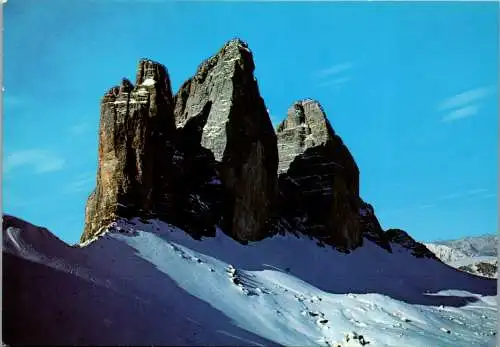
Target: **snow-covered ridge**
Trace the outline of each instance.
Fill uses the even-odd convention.
[[[435,254],[439,258],[446,263],[449,263],[457,261],[461,259],[468,258],[471,256],[458,249],[455,249],[449,246],[437,244],[427,243],[426,247]]]
[[[437,255],[442,261],[451,266],[480,276],[492,277],[497,278],[497,246],[498,238],[495,234],[475,237],[467,237],[462,239],[446,241],[441,241],[425,244],[427,248]]]
[[[130,221],[120,220],[109,226],[102,236],[84,247],[69,247],[56,238],[41,244],[37,229],[3,228],[4,250],[9,249],[4,283],[25,279],[27,284],[20,290],[4,291],[5,302],[4,321],[15,313],[17,318],[10,323],[24,328],[10,330],[5,340],[14,339],[16,330],[21,332],[17,339],[42,338],[46,344],[88,344],[224,345],[357,346],[485,346],[494,341],[493,335],[497,324],[496,282],[463,273],[433,259],[417,259],[407,250],[393,243],[392,255],[366,239],[364,246],[348,254],[317,246],[314,241],[289,235],[279,235],[259,242],[242,245],[218,231],[217,237],[196,241],[174,226],[154,220],[143,223],[135,219]],[[72,272],[44,260],[60,257],[69,268],[85,269],[93,278],[80,278],[75,284]],[[46,257],[30,258],[32,248]],[[56,313],[61,311],[64,318],[64,329]],[[58,293],[53,297],[39,297],[44,293]],[[33,305],[25,307],[28,298],[33,298]],[[29,264],[39,264],[32,274]],[[15,296],[23,292],[22,300]]]
[[[460,251],[465,254],[469,256],[497,256],[498,235],[486,235],[480,236],[467,237],[459,239],[454,240],[438,241],[433,242],[430,244],[439,245],[444,245],[456,250]]]

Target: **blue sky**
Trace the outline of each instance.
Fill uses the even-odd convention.
[[[426,241],[497,232],[498,190],[498,24],[496,3],[283,3],[221,3],[141,1],[119,1],[17,0],[6,3],[4,10],[3,204],[4,211],[50,229],[66,242],[75,243],[82,232],[85,201],[95,184],[99,100],[106,90],[119,82],[122,77],[134,78],[137,62],[142,57],[152,58],[167,65],[175,92],[182,82],[192,75],[201,61],[214,53],[230,38],[237,36],[247,41],[254,54],[259,86],[274,123],[281,121],[294,100],[310,97],[322,103],[334,128],[351,150],[360,168],[362,198],[372,203],[383,226],[404,228],[415,238]]]

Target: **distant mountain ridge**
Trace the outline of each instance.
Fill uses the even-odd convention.
[[[459,239],[451,240],[439,241],[435,241],[431,244],[445,245],[458,250],[470,256],[497,256],[497,251],[498,235],[488,234],[489,235],[474,236],[470,236]]]
[[[425,244],[427,248],[435,254],[440,259],[449,265],[461,270],[469,272],[477,275],[489,277],[497,277],[497,268],[498,264],[497,257],[498,252],[497,248],[498,242],[498,235],[482,235],[480,236],[466,237],[461,239],[438,241]]]

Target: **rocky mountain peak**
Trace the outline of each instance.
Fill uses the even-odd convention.
[[[319,102],[311,99],[305,99],[293,103],[289,108],[287,114],[287,118],[280,123],[277,129],[278,142],[280,157],[279,172],[281,173],[286,171],[291,163],[297,155],[304,152],[308,149],[318,146],[323,146],[330,142],[335,140],[335,134],[330,124],[322,107]]]
[[[314,100],[306,99],[294,103],[288,110],[286,119],[278,126],[277,133],[279,157],[279,183],[283,206],[282,214],[290,225],[326,243],[346,249],[351,249],[362,243],[359,209],[359,172],[355,162],[347,148],[333,130],[320,103]]]
[[[90,238],[108,220],[127,213],[138,215],[149,214],[178,225],[197,235],[212,235],[216,225],[241,242],[260,239],[269,235],[269,221],[277,190],[277,153],[276,136],[253,74],[255,68],[251,52],[243,41],[235,39],[225,44],[218,53],[201,64],[194,76],[184,83],[174,99],[167,70],[163,65],[148,59],[139,60],[135,86],[125,78],[120,85],[111,89],[102,99],[99,144],[99,160],[97,186],[87,203],[85,231],[82,240]]]
[[[233,47],[249,49],[247,42],[238,37],[235,37],[226,42],[223,49],[229,47]]]
[[[287,118],[282,123],[281,127],[277,127],[279,132],[285,130],[292,129],[297,126],[303,126],[308,127],[311,131],[311,133],[316,132],[316,133],[326,135],[321,139],[324,143],[330,138],[334,136],[334,132],[321,105],[318,101],[311,99],[305,99],[294,102],[289,108],[287,112]]]
[[[252,74],[255,68],[252,55],[246,43],[238,38],[236,38],[229,41],[220,49],[218,53],[201,63],[194,77],[197,82],[203,83],[213,69],[217,66],[219,72],[231,74],[232,69],[237,66],[242,70],[244,70],[248,73]]]
[[[176,95],[174,112],[177,128],[185,128],[194,121],[198,126],[192,128],[199,134],[190,134],[194,138],[200,138],[200,147],[210,150],[218,164],[218,175],[226,191],[227,205],[227,215],[221,218],[226,230],[231,230],[231,235],[240,240],[249,240],[263,237],[268,234],[267,224],[270,211],[276,194],[277,176],[276,170],[278,161],[276,138],[273,127],[253,73],[255,67],[252,54],[245,43],[237,38],[225,44],[217,53],[200,65],[194,77],[184,83]]]
[[[349,150],[333,129],[321,104],[313,99],[296,100],[288,109],[286,118],[275,132],[255,78],[253,56],[246,43],[239,39],[233,39],[200,65],[193,76],[187,80],[173,97],[167,68],[151,59],[140,59],[137,68],[135,86],[127,79],[107,91],[102,98],[99,137],[97,184],[87,202],[85,227],[82,242],[96,236],[101,228],[118,217],[139,216],[155,217],[178,226],[194,237],[213,236],[217,227],[240,242],[255,241],[270,236],[284,225],[286,230],[305,234],[315,238],[322,244],[329,244],[346,251],[361,245],[364,236],[390,251],[390,245],[371,207],[359,198],[359,170]]]
[[[359,192],[359,170],[356,163],[349,150],[344,144],[341,138],[336,134],[331,125],[323,108],[319,102],[311,99],[307,99],[294,102],[287,111],[287,118],[278,125],[277,132],[279,156],[279,174],[286,172],[295,159],[310,149],[314,149],[324,151],[327,156],[331,158],[330,164],[336,166],[336,171],[344,171],[349,178],[351,187],[354,191]]]
[[[164,89],[169,90],[171,89],[169,76],[166,68],[161,64],[155,61],[148,59],[143,58],[139,61],[136,73],[136,85],[150,86],[158,83],[164,85]]]
[[[167,71],[162,65],[149,60],[141,60],[138,65],[135,88],[128,79],[122,79],[120,85],[112,88],[102,98],[100,119],[97,184],[87,203],[85,229],[82,237],[82,241],[92,238],[105,223],[117,217],[129,213],[138,215],[155,210],[160,201],[160,197],[171,196],[166,187],[169,183],[165,175],[168,170],[171,151],[169,143],[175,136],[175,126],[172,107],[173,98]]]
[[[121,83],[119,87],[118,88],[118,93],[129,93],[133,90],[134,86],[133,85],[128,79],[124,78],[123,78]]]
[[[177,127],[183,127],[191,117],[199,113],[201,105],[207,99],[213,101],[219,93],[228,96],[238,92],[248,92],[253,88],[252,94],[258,93],[258,88],[253,74],[255,67],[252,54],[246,43],[239,39],[233,39],[225,44],[217,53],[201,63],[194,76],[185,82],[179,90],[176,96],[175,115]],[[220,110],[226,110],[224,105],[230,101],[219,96],[217,105],[212,105]],[[192,94],[197,94],[200,100],[194,100]],[[215,151],[216,158],[221,155],[220,151]],[[214,87],[214,90],[206,90],[209,85]]]

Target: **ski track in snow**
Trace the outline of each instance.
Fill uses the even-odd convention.
[[[368,342],[369,346],[492,346],[497,324],[496,296],[484,296],[467,291],[451,289],[428,293],[428,297],[472,298],[476,300],[457,307],[410,303],[379,293],[349,293],[344,290],[345,284],[359,276],[358,282],[376,283],[376,276],[382,276],[378,281],[389,281],[379,269],[362,272],[355,268],[356,262],[363,263],[363,258],[370,257],[368,264],[390,258],[392,262],[411,261],[423,265],[438,272],[455,271],[433,260],[412,258],[401,248],[391,255],[366,240],[364,249],[348,255],[338,253],[330,249],[314,247],[314,241],[288,236],[277,236],[271,239],[243,246],[228,238],[218,230],[216,238],[208,238],[200,242],[192,239],[179,229],[155,220],[143,224],[136,219],[128,223],[122,221],[113,224],[110,231],[85,247],[71,250],[85,254],[85,264],[78,264],[78,257],[64,261],[58,269],[72,273],[69,269],[87,269],[83,273],[92,273],[95,282],[125,291],[120,283],[127,281],[132,287],[127,289],[140,301],[149,302],[162,295],[152,282],[129,279],[141,276],[139,261],[145,261],[188,293],[223,313],[235,326],[281,345],[359,346]],[[11,253],[55,268],[54,260],[37,254],[30,246],[28,236],[11,230],[4,242]],[[259,346],[263,345],[220,328],[216,333],[231,339],[232,343]],[[326,291],[296,276],[307,271],[312,279],[323,282],[334,290]],[[203,317],[185,317],[196,326],[204,326]],[[411,275],[397,283],[404,292]],[[334,270],[338,261],[339,266],[352,263],[353,269]],[[303,251],[302,257],[294,256],[298,249]],[[466,276],[453,272],[450,278]],[[411,298],[412,288],[408,288],[407,296]],[[278,257],[279,252],[292,254]]]

